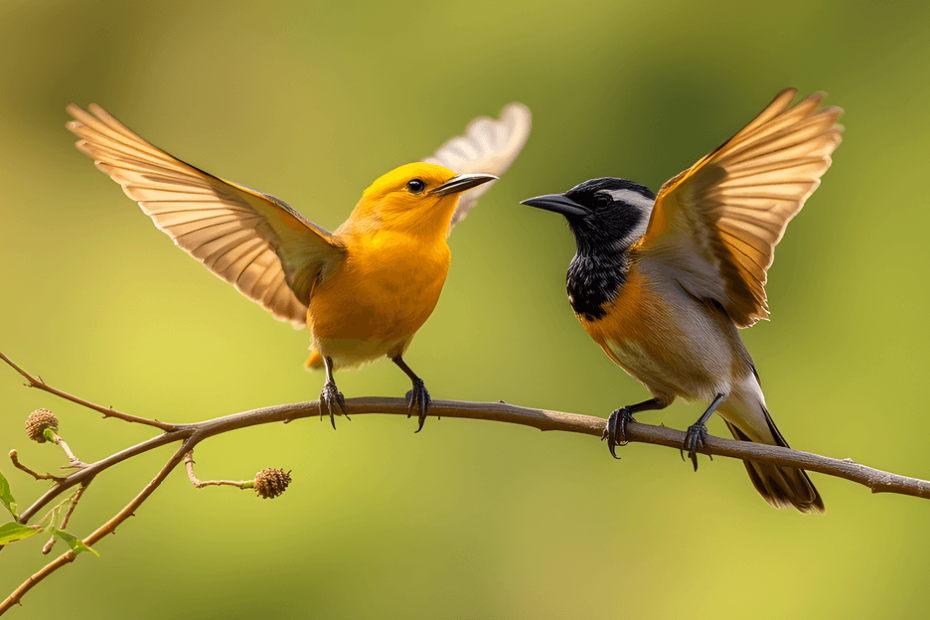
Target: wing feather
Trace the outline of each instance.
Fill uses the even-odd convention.
[[[484,116],[473,120],[468,126],[464,135],[452,138],[445,143],[430,157],[423,159],[424,163],[440,165],[461,174],[483,173],[501,176],[510,166],[519,154],[526,142],[531,128],[531,113],[527,107],[519,103],[511,103],[503,109],[499,121]],[[458,205],[450,226],[450,231],[474,207],[478,200],[497,181],[493,181],[461,194]]]
[[[772,264],[775,247],[780,240],[789,221],[800,211],[805,201],[820,184],[820,179],[832,163],[830,156],[841,140],[841,126],[836,123],[842,111],[837,107],[817,108],[826,94],[817,93],[788,108],[796,93],[794,88],[781,92],[764,111],[726,143],[663,186],[656,199],[647,230],[639,249],[665,262],[678,282],[694,296],[717,299],[739,327],[747,327],[768,314],[764,288],[767,270]]]
[[[312,223],[278,199],[213,176],[179,160],[145,141],[100,107],[91,103],[88,112],[73,104],[66,109],[75,118],[66,127],[82,139],[75,144],[79,150],[95,160],[95,165],[120,185],[128,196],[137,202],[158,228],[170,236],[177,245],[199,260],[216,275],[232,284],[247,297],[263,306],[279,320],[289,321],[296,327],[305,327],[310,291],[325,265],[342,257],[343,249],[330,233]]]

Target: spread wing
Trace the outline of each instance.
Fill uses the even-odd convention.
[[[718,300],[738,327],[747,327],[768,315],[764,286],[775,248],[789,222],[820,183],[820,178],[831,164],[830,155],[840,142],[842,127],[835,122],[843,111],[836,107],[816,108],[826,93],[817,93],[788,108],[796,93],[793,88],[781,92],[761,114],[722,146],[665,184],[659,191],[640,250],[664,262],[681,286],[694,295]]]
[[[521,151],[527,140],[531,127],[531,113],[527,107],[519,103],[511,103],[502,110],[500,121],[485,116],[477,118],[468,125],[465,135],[452,138],[445,143],[430,157],[422,162],[443,166],[459,174],[472,174],[477,173],[492,174],[499,177],[509,168]],[[461,194],[458,205],[450,226],[450,231],[474,207],[478,200],[497,181],[493,181]]]
[[[324,265],[342,255],[342,250],[330,233],[308,221],[297,212],[276,198],[215,177],[177,159],[146,142],[99,106],[91,104],[88,112],[73,104],[66,109],[76,119],[67,123],[67,128],[82,139],[76,143],[78,149],[94,159],[96,166],[112,178],[175,243],[245,295],[271,312],[277,319],[290,322],[297,328],[305,326],[310,293]]]

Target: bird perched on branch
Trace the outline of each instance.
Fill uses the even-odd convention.
[[[528,138],[531,122],[529,110],[516,102],[505,107],[499,120],[483,117],[472,121],[464,136],[454,137],[423,162],[404,165],[382,176],[367,188],[348,219],[333,234],[319,227],[277,198],[216,177],[169,155],[142,139],[97,105],[91,104],[88,112],[72,104],[66,109],[75,118],[66,127],[81,138],[76,147],[94,159],[96,166],[111,177],[176,244],[280,320],[311,329],[312,352],[306,364],[309,368],[325,368],[326,380],[320,396],[321,417],[328,413],[335,429],[334,414],[345,414],[345,402],[334,381],[334,369],[354,366],[387,356],[408,375],[414,387],[407,395],[410,413],[416,410],[421,430],[431,400],[423,382],[402,358],[413,337],[432,312],[438,300],[451,260],[446,240],[453,226],[466,215],[492,183],[512,164]]]
[[[722,416],[736,439],[788,447],[768,412],[755,367],[737,332],[768,316],[764,286],[775,248],[791,218],[798,213],[831,164],[830,155],[840,142],[839,107],[817,109],[825,93],[816,93],[790,108],[796,89],[782,91],[762,113],[726,143],[663,185],[657,196],[640,184],[617,178],[590,179],[564,193],[533,198],[521,203],[565,215],[578,247],[568,270],[567,287],[570,305],[588,333],[615,363],[646,386],[654,398],[615,410],[610,416],[604,437],[613,456],[617,443],[625,441],[625,426],[635,413],[667,407],[677,397],[711,404],[688,431],[683,446],[697,469],[695,450],[704,445],[707,419],[716,411]],[[760,462],[744,462],[755,488],[773,507],[792,506],[803,512],[823,512],[823,501],[804,471]]]

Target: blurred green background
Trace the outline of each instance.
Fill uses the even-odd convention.
[[[454,260],[441,301],[406,356],[437,398],[492,400],[598,415],[646,397],[646,390],[613,365],[577,324],[564,295],[564,273],[575,247],[560,218],[517,205],[519,200],[604,175],[632,178],[655,189],[745,125],[785,86],[830,92],[827,102],[845,108],[846,133],[831,170],[779,246],[768,289],[773,319],[743,333],[765,385],[769,409],[793,447],[930,479],[929,422],[924,390],[930,334],[920,314],[930,300],[927,244],[930,123],[930,3],[804,2],[775,3],[608,1],[557,6],[535,2],[156,3],[4,1],[0,7],[0,350],[56,387],[126,411],[173,421],[195,421],[266,405],[316,399],[324,377],[303,371],[309,336],[273,319],[179,250],[73,145],[64,105],[98,102],[154,144],[208,171],[278,196],[327,229],[339,225],[370,181],[394,167],[426,156],[478,115],[495,114],[509,101],[523,101],[534,113],[534,131],[521,158],[451,237]],[[739,461],[703,459],[698,475],[670,449],[631,444],[617,463],[594,438],[481,422],[433,419],[414,437],[415,421],[386,416],[360,416],[333,429],[315,419],[242,431],[211,440],[196,450],[200,478],[242,479],[267,466],[293,469],[294,485],[275,502],[225,487],[196,491],[178,470],[118,533],[29,593],[14,618],[314,617],[319,618],[772,618],[927,617],[930,501],[877,495],[849,482],[813,474],[828,508],[822,518],[772,509],[755,493]],[[62,465],[61,451],[28,442],[22,424],[32,408],[51,407],[62,419],[62,433],[83,460],[96,460],[153,434],[28,389],[5,367],[0,369],[0,449],[18,448],[24,462],[44,471]],[[140,490],[170,453],[166,449],[114,468],[92,484],[69,529],[86,536]],[[400,371],[384,362],[337,377],[346,396],[403,395],[410,385]],[[47,561],[31,540],[0,554],[0,595],[4,596]],[[46,489],[3,461],[0,466],[23,507]],[[668,411],[641,415],[641,420],[685,428],[702,409],[678,403]],[[727,435],[719,418],[710,432]]]

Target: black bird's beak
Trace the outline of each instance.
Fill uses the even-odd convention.
[[[463,192],[492,181],[498,180],[497,176],[486,174],[460,174],[450,179],[442,185],[436,188],[429,193],[432,195],[446,195]]]
[[[520,204],[526,205],[562,214],[567,217],[571,215],[578,216],[590,215],[591,211],[585,207],[568,198],[562,194],[551,194],[524,200]]]

